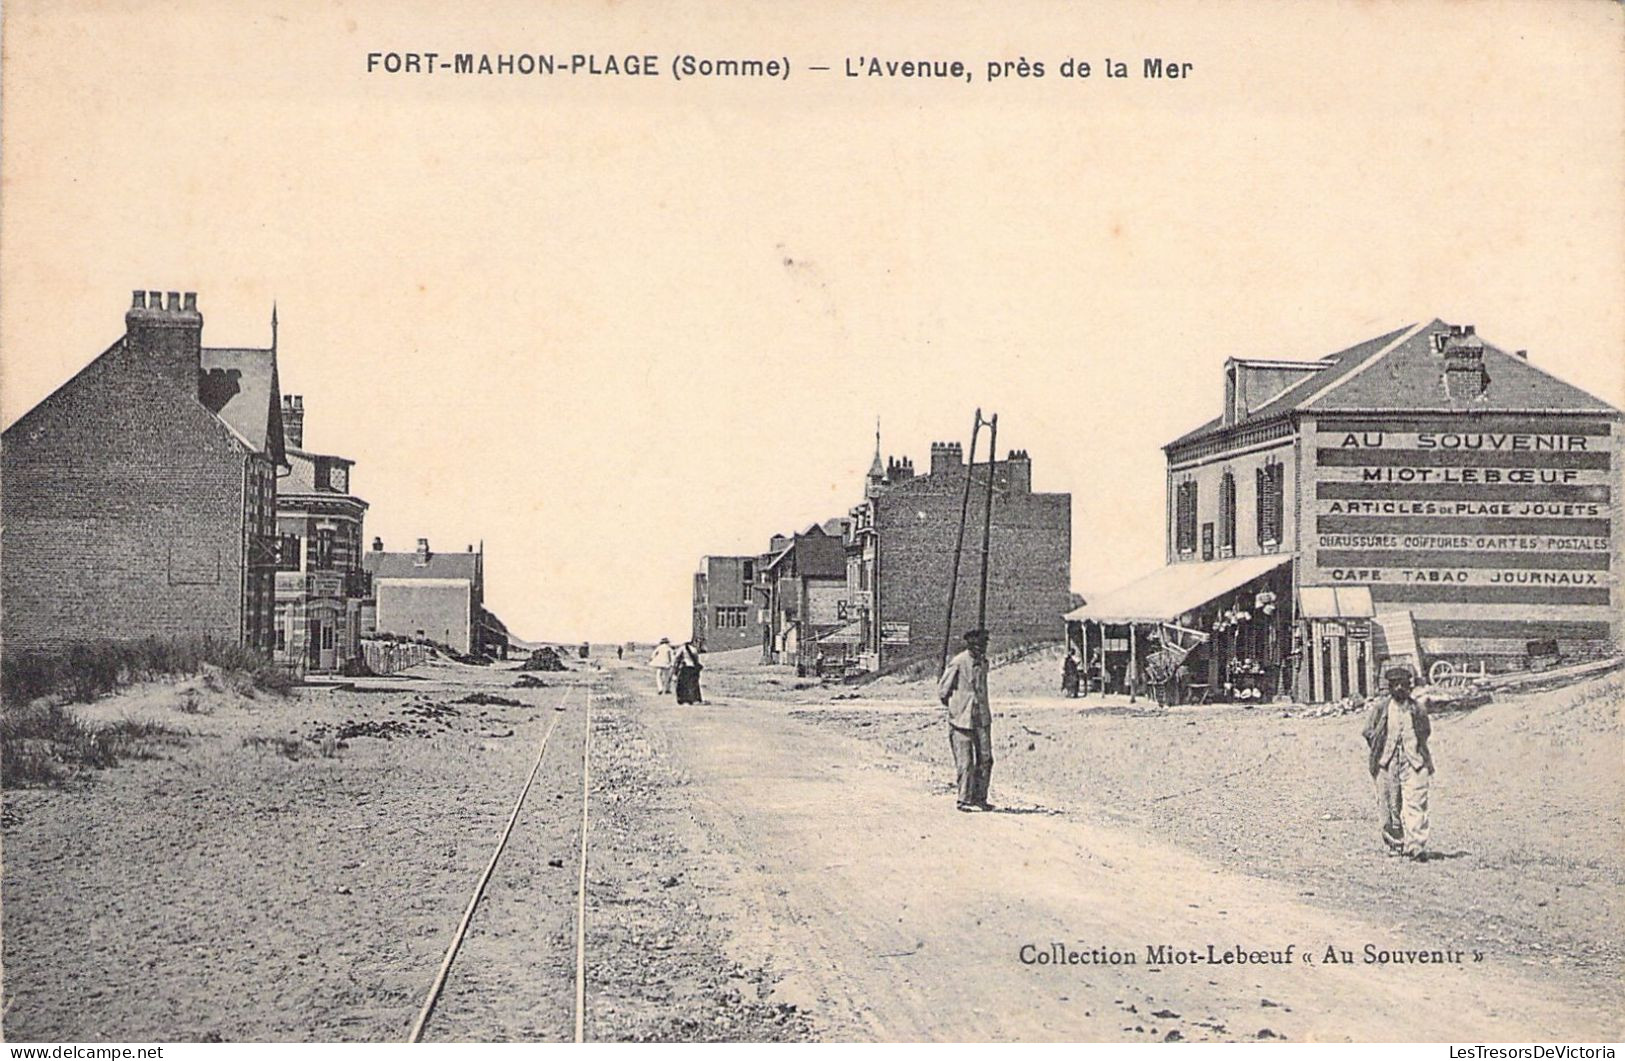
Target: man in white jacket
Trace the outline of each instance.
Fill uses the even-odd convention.
[[[662,636],[649,661],[649,666],[655,670],[656,685],[657,693],[663,695],[670,692],[674,661],[674,651],[668,638]]]
[[[960,811],[986,811],[992,809],[988,802],[988,792],[993,761],[991,734],[991,712],[987,681],[988,667],[986,653],[989,634],[978,628],[964,634],[966,648],[950,660],[939,682],[939,700],[948,710],[951,749],[955,760],[957,777],[957,806]]]

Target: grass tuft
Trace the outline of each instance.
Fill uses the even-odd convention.
[[[179,744],[190,735],[155,722],[127,719],[101,726],[88,725],[67,707],[59,703],[38,703],[0,713],[0,783],[9,788],[37,785],[57,785],[66,781],[78,768],[108,769],[129,757],[152,757],[157,746]]]
[[[295,677],[257,652],[236,643],[207,637],[149,638],[131,641],[106,640],[76,643],[60,649],[7,652],[0,660],[0,696],[7,705],[19,705],[50,696],[70,702],[89,702],[138,681],[181,675],[204,674],[211,688],[238,681],[233,676],[246,676],[246,686],[283,693],[295,684]]]

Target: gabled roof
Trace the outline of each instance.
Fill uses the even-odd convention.
[[[1488,381],[1483,393],[1470,397],[1452,397],[1444,384],[1443,359],[1433,346],[1435,334],[1450,332],[1450,325],[1436,319],[1374,357],[1356,371],[1343,372],[1332,387],[1318,387],[1296,406],[1303,411],[1397,411],[1618,413],[1610,404],[1529,364],[1528,359],[1482,342],[1484,371]]]
[[[851,521],[848,517],[833,517],[823,522],[820,528],[825,534],[836,537],[844,537]]]
[[[1220,433],[1304,412],[1509,412],[1618,413],[1610,404],[1531,365],[1525,358],[1483,343],[1484,391],[1471,397],[1453,396],[1446,387],[1444,359],[1435,346],[1434,335],[1452,333],[1452,326],[1437,318],[1425,324],[1396,329],[1329,356],[1330,366],[1300,379],[1246,417],[1227,426],[1221,415],[1167,444],[1168,450]]]
[[[1297,403],[1327,386],[1345,378],[1382,353],[1390,345],[1401,338],[1415,326],[1406,326],[1354,345],[1327,358],[1332,364],[1321,371],[1299,380],[1276,397],[1259,408],[1247,420],[1251,421],[1269,418],[1295,408]]]
[[[465,579],[472,583],[477,579],[478,554],[471,552],[429,553],[427,563],[419,565],[417,552],[386,552],[373,550],[364,554],[363,567],[369,573],[379,578],[412,579]]]
[[[275,349],[204,348],[200,352],[201,372],[199,400],[256,449],[271,456],[278,464],[286,465]]]
[[[845,578],[846,570],[845,549],[843,539],[826,534],[819,525],[813,524],[806,532],[796,535],[791,544],[771,559],[766,568],[771,572],[788,558],[793,558],[796,575],[812,578]]]

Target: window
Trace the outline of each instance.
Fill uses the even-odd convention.
[[[320,570],[330,569],[333,564],[335,533],[332,528],[319,528],[312,541],[311,569]]]
[[[1193,480],[1178,484],[1176,495],[1176,548],[1180,555],[1191,555],[1195,553],[1197,540],[1197,485]]]
[[[1257,470],[1257,515],[1258,543],[1263,546],[1279,545],[1282,541],[1284,498],[1284,465],[1277,461],[1266,464]]]
[[[744,629],[746,625],[747,607],[720,607],[716,610],[716,629]]]
[[[276,564],[277,570],[286,571],[300,571],[302,540],[298,534],[282,534],[276,538]]]
[[[1205,561],[1214,559],[1214,523],[1206,522],[1201,526],[1202,558]]]
[[[1218,556],[1233,556],[1237,543],[1236,532],[1237,508],[1236,487],[1234,475],[1227,470],[1220,480],[1220,513],[1218,531]]]

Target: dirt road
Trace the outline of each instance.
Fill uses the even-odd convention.
[[[643,718],[679,776],[708,847],[711,876],[732,883],[707,898],[731,928],[728,948],[744,962],[769,963],[782,978],[772,996],[812,1012],[824,1038],[976,1040],[1359,1039],[1398,1040],[1613,1039],[1622,1032],[1617,1018],[1523,978],[1492,955],[1474,962],[1469,924],[1379,923],[1311,907],[1280,885],[1233,872],[1136,834],[1049,811],[1003,787],[1007,807],[995,814],[956,814],[941,766],[934,771],[865,742],[792,720],[783,707],[732,698],[712,706],[680,709],[638,690]],[[1365,964],[1367,944],[1380,951],[1461,951],[1456,964]],[[1266,952],[1262,964],[1180,963],[1157,948],[1221,958],[1227,951]],[[1126,954],[1125,964],[1036,964],[1059,946],[1064,952]],[[1349,964],[1323,965],[1328,948],[1353,954]],[[1291,946],[1291,963],[1270,963]]]
[[[1529,978],[1502,953],[1472,961],[1470,918],[1365,916],[1307,902],[1292,882],[1262,878],[1073,807],[1047,808],[995,775],[999,814],[955,813],[943,753],[932,763],[752,696],[769,685],[752,673],[716,683],[714,704],[683,708],[651,691],[647,669],[609,663],[522,688],[512,670],[442,664],[372,690],[306,690],[288,699],[192,704],[172,687],[114,698],[87,709],[110,717],[155,714],[190,734],[159,758],[132,760],[62,789],[7,790],[4,801],[4,1034],[13,1040],[391,1040],[403,1037],[546,732],[542,767],[428,1029],[428,1040],[569,1040],[573,1026],[583,747],[592,732],[587,824],[585,1037],[590,1040],[1313,1040],[1617,1039],[1619,1020],[1566,985]],[[1388,952],[1462,950],[1456,965],[1364,964],[1366,945]],[[1175,953],[1207,957],[1246,952],[1246,963],[1180,962]],[[1350,964],[1324,965],[1326,949],[1353,954]]]

